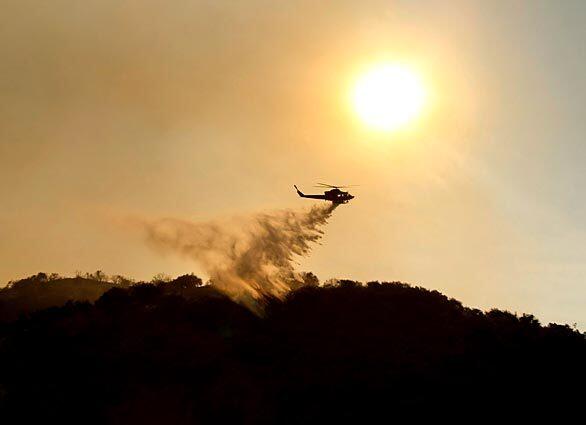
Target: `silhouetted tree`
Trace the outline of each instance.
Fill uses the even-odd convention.
[[[195,287],[199,287],[203,285],[203,281],[198,277],[193,274],[186,274],[178,277],[169,283],[172,285],[184,289]]]
[[[152,279],[151,278],[151,283],[155,284],[159,284],[169,282],[173,279],[172,278],[166,274],[162,273],[157,273],[159,274],[154,275]]]
[[[108,280],[108,278],[106,274],[100,270],[97,270],[92,276],[92,278],[100,282],[103,282]]]
[[[134,281],[133,280],[121,275],[115,275],[110,277],[111,282],[118,286],[127,287],[128,287],[134,283]]]
[[[311,272],[306,272],[302,274],[304,286],[316,287],[319,286],[319,280],[317,276]]]

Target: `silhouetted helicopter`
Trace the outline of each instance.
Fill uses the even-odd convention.
[[[315,199],[320,199],[333,202],[335,204],[343,204],[348,202],[355,197],[347,192],[339,190],[342,188],[346,188],[350,186],[335,186],[322,183],[318,183],[316,187],[325,188],[330,188],[330,190],[326,190],[323,195],[307,195],[301,192],[295,184],[294,187],[300,197]]]

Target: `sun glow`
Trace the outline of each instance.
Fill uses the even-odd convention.
[[[355,84],[352,96],[353,107],[361,120],[371,128],[384,131],[393,131],[405,126],[420,115],[426,100],[426,93],[423,83],[417,74],[406,66],[391,64],[377,66],[359,77]]]

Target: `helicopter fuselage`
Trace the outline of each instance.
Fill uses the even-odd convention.
[[[307,195],[303,193],[295,186],[294,186],[299,196],[304,198],[317,199],[329,201],[335,204],[345,204],[355,197],[348,193],[336,188],[326,191],[325,191],[323,195]]]

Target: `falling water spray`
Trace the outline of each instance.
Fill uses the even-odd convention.
[[[155,220],[140,220],[140,224],[146,234],[147,242],[159,251],[177,254],[194,260],[209,276],[215,287],[235,300],[257,310],[264,297],[282,298],[301,277],[295,270],[294,263],[295,257],[307,256],[313,246],[323,236],[323,228],[337,205],[333,204],[326,206],[322,205],[300,210],[283,210],[257,213],[237,218],[204,222],[193,222],[185,220],[170,218]]]

